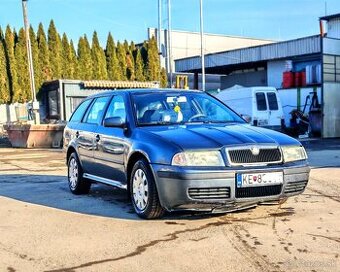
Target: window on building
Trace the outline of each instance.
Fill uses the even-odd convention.
[[[59,116],[58,103],[58,92],[57,90],[53,90],[48,92],[48,108],[49,118],[53,117],[57,117]]]
[[[324,55],[323,58],[323,77],[325,82],[340,82],[340,56],[328,55]]]

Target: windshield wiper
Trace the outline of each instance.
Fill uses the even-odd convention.
[[[139,123],[139,126],[150,126],[165,125],[179,125],[180,123],[165,121],[157,121],[159,122],[145,123]]]
[[[225,121],[209,120],[194,120],[196,121],[184,122],[185,124],[196,123],[210,124],[215,123],[219,124],[228,123],[242,123],[244,122],[236,121]]]

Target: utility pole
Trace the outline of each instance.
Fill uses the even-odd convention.
[[[34,73],[33,62],[31,46],[29,31],[29,25],[27,13],[27,1],[29,0],[22,0],[22,3],[23,15],[26,40],[27,55],[28,59],[28,64],[30,81],[30,85],[32,97],[33,101],[32,106],[35,124],[40,124],[39,106],[39,102],[36,99],[36,95],[34,77]]]
[[[200,0],[200,27],[201,45],[201,57],[202,75],[202,90],[205,91],[205,68],[204,51],[204,40],[203,23],[203,5],[202,0]]]
[[[171,89],[173,84],[172,73],[172,47],[171,30],[171,0],[168,0],[168,33],[167,52],[168,64],[170,76],[170,87]]]
[[[161,31],[162,21],[162,0],[158,0],[158,52],[160,65],[159,74],[159,79],[161,82],[161,74],[162,60],[163,54],[162,56],[161,41],[161,37],[162,29]]]

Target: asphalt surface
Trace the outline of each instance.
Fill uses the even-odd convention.
[[[336,271],[340,271],[340,139],[316,141],[312,140],[302,142],[307,149],[312,169],[310,181],[307,188],[303,194],[292,198],[282,205],[263,206],[241,212],[216,215],[193,213],[167,213],[164,219],[148,221],[139,219],[134,213],[124,191],[103,185],[94,185],[89,196],[74,196],[69,191],[66,178],[66,169],[63,159],[63,153],[59,150],[36,150],[0,148],[0,271],[175,271]]]

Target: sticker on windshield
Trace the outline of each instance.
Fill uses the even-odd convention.
[[[175,96],[173,97],[167,97],[167,103],[176,103],[181,102],[179,103],[187,102],[187,98],[185,96],[181,96],[175,97]]]

